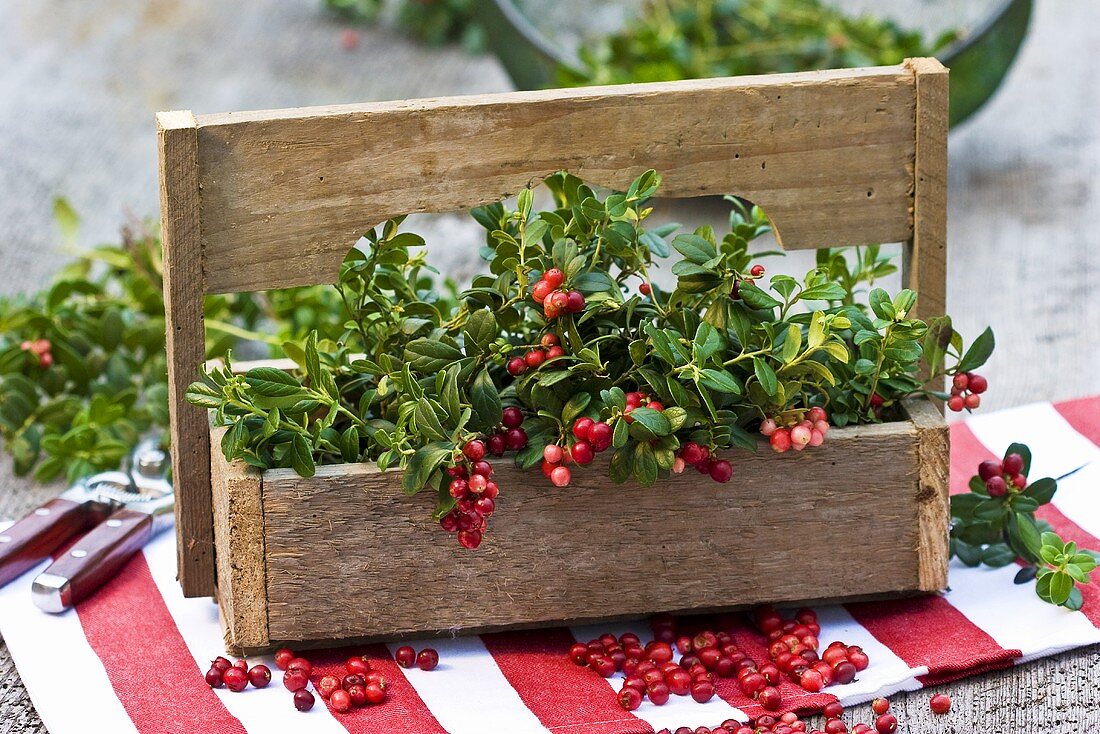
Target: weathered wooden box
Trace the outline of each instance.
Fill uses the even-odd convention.
[[[184,391],[203,361],[203,295],[332,282],[344,254],[362,231],[396,214],[463,209],[502,198],[557,170],[567,169],[594,183],[621,188],[647,167],[662,171],[666,197],[735,192],[763,206],[788,250],[902,241],[904,279],[919,292],[922,317],[944,312],[947,74],[935,60],[915,59],[894,67],[203,116],[178,111],[158,115],[179,572],[185,595],[219,597],[231,650],[250,653],[290,642],[303,646],[417,633],[451,633],[637,616],[662,611],[720,610],[754,604],[908,594],[938,590],[946,584],[948,437],[936,405],[910,400],[907,420],[833,430],[826,445],[806,454],[738,453],[733,482],[720,486],[690,471],[651,488],[613,485],[599,466],[580,474],[566,493],[501,468],[500,510],[481,549],[471,553],[446,540],[429,517],[430,499],[402,495],[398,475],[366,464],[325,466],[307,480],[287,470],[256,471],[224,461],[203,411],[184,402]]]

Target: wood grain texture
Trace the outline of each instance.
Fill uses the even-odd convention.
[[[936,591],[946,588],[949,556],[949,540],[950,520],[949,491],[950,441],[949,430],[936,404],[924,399],[907,399],[904,406],[917,432],[917,447],[919,467],[918,516],[918,572],[921,590]]]
[[[921,474],[917,424],[902,421],[835,430],[822,448],[799,455],[776,455],[765,447],[754,456],[739,457],[733,481],[723,486],[689,472],[648,488],[611,485],[601,461],[577,475],[568,491],[556,491],[501,461],[495,477],[502,489],[495,518],[481,548],[473,554],[444,539],[429,515],[433,499],[425,495],[407,498],[398,491],[400,474],[365,464],[320,467],[313,478],[302,478],[288,470],[269,470],[262,475],[271,640],[333,640],[490,629],[646,615],[658,611],[716,610],[758,603],[927,591],[930,575],[920,570],[927,547],[921,536],[921,511],[929,492],[945,497],[946,487],[925,487],[933,474]],[[859,527],[863,553],[876,559],[874,565],[821,557],[820,548],[840,547],[850,541],[852,527]],[[791,538],[813,535],[814,543],[795,544]]]
[[[163,282],[165,307],[173,479],[177,500],[175,506],[178,547],[179,577],[185,596],[212,596],[215,591],[213,530],[211,508],[209,452],[209,427],[204,410],[187,403],[185,396],[187,385],[194,380],[205,357],[205,335],[203,303],[205,289],[201,232],[201,213],[198,168],[198,139],[194,119],[190,112],[167,112],[157,114],[157,128],[164,272]]]
[[[531,92],[204,116],[198,117],[206,288],[213,293],[334,282],[341,259],[364,230],[392,216],[414,212],[458,210],[501,199],[558,170],[567,169],[593,183],[622,188],[648,167],[664,175],[663,196],[677,197],[737,193],[762,206],[773,219],[784,246],[796,249],[908,240],[911,234],[915,103],[914,73],[905,66]]]
[[[210,454],[215,542],[222,551],[217,554],[218,600],[224,624],[226,649],[239,656],[246,649],[263,647],[268,645],[265,547],[261,476],[259,471],[243,462],[227,462],[220,448],[220,440],[227,428],[217,428],[212,435]]]

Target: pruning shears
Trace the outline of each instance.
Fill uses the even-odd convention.
[[[124,567],[125,563],[157,533],[173,524],[174,489],[167,478],[170,456],[152,439],[138,445],[119,470],[99,473],[80,480],[59,496],[34,510],[0,534],[0,586],[5,585],[43,561],[78,536],[83,535],[32,582],[32,599],[37,606],[47,612],[60,613],[91,595]]]

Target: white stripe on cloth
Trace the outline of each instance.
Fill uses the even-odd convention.
[[[213,658],[224,653],[222,629],[216,604],[208,598],[185,598],[176,579],[176,548],[174,532],[167,530],[146,545],[144,552],[153,580],[188,649],[202,671],[206,670]],[[275,665],[273,656],[249,658],[250,665],[264,663],[273,673],[272,683],[264,689],[248,688],[245,696],[223,688],[214,690],[230,714],[239,720],[247,731],[260,733],[283,730],[289,716],[304,716],[292,708],[290,698],[281,683],[281,673]],[[346,734],[346,730],[334,717],[328,707],[319,702],[300,722],[319,734]]]
[[[666,705],[656,706],[646,698],[638,709],[632,713],[649,724],[656,730],[667,728],[671,730],[685,726],[694,728],[702,726],[713,727],[728,719],[734,719],[746,723],[750,717],[740,709],[715,696],[705,704],[699,704],[690,697],[672,695]],[[578,641],[586,642],[608,632],[618,637],[627,632],[635,633],[644,644],[654,637],[647,621],[633,622],[571,627],[571,631]],[[625,677],[621,673],[617,673],[607,680],[613,696],[617,695]]]
[[[58,615],[46,615],[33,604],[30,591],[32,579],[49,564],[45,562],[0,589],[0,629],[19,673],[41,719],[52,734],[87,734],[91,723],[97,730],[122,734],[138,731],[114,692],[103,665],[88,643],[77,615],[74,610]],[[68,685],[58,685],[58,673],[62,668]],[[0,523],[0,530],[9,527],[11,523]]]
[[[1058,489],[1052,502],[1064,515],[1094,537],[1100,538],[1100,460],[1088,465],[1072,475],[1064,478],[1058,482]],[[1096,578],[1100,579],[1100,573]]]
[[[1044,477],[1057,478],[1086,464],[1100,460],[1100,448],[1076,431],[1050,403],[1036,403],[986,414],[978,414],[968,419],[967,424],[979,441],[997,456],[1002,456],[1010,444],[1015,442],[1027,444],[1032,452],[1032,463],[1028,478],[1033,480]]]
[[[485,734],[490,731],[511,734],[549,734],[548,730],[527,707],[502,672],[478,635],[451,639],[404,641],[388,645],[392,655],[403,644],[412,645],[416,650],[429,645],[438,650],[440,661],[436,670],[427,672],[414,668],[401,670],[421,699],[443,728],[452,734]]]
[[[923,685],[915,678],[928,672],[927,666],[911,667],[888,647],[877,639],[842,606],[815,607],[820,627],[819,639],[822,651],[833,641],[839,640],[849,645],[860,646],[867,654],[871,664],[851,683],[827,687],[824,692],[835,695],[846,706],[866,701],[878,696],[887,696],[899,691],[910,691],[919,689]]]

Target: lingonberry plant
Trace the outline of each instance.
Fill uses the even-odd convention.
[[[1082,607],[1083,599],[1077,584],[1086,584],[1100,557],[1096,551],[1078,548],[1075,542],[1064,542],[1045,521],[1036,518],[1035,513],[1041,506],[1050,502],[1057,489],[1056,479],[1042,478],[1029,483],[1028,478],[1032,457],[1027,445],[1017,443],[1009,446],[1002,460],[983,460],[969,483],[970,492],[951,496],[952,524],[950,546],[951,554],[968,566],[1003,567],[1018,561],[1024,564],[1016,576],[1016,583],[1036,582],[1036,593],[1044,601],[1076,610]]]
[[[776,274],[768,280],[748,245],[770,229],[763,211],[731,198],[730,232],[720,237],[708,226],[677,234],[678,225],[645,227],[661,178],[648,170],[623,191],[602,197],[568,172],[546,179],[555,207],[536,213],[532,188],[521,191],[514,210],[498,202],[472,212],[488,232],[483,254],[489,269],[460,294],[435,289],[418,234],[399,232],[400,218],[368,233],[344,260],[336,288],[347,315],[343,331],[336,339],[312,335],[285,348],[300,368],[292,373],[264,366],[235,375],[230,357],[189,387],[190,402],[214,410],[215,422],[228,427],[221,444],[226,457],[262,467],[289,467],[310,476],[318,462],[365,461],[404,469],[402,488],[411,495],[431,486],[438,497],[434,518],[466,548],[478,548],[499,492],[489,460],[511,450],[519,468],[540,466],[553,486],[563,487],[600,452],[612,452],[604,468],[617,483],[631,478],[644,486],[691,466],[720,483],[736,473],[730,449],[756,450],[759,431],[779,453],[823,444],[830,426],[896,418],[902,398],[926,392],[924,383],[980,367],[994,346],[988,329],[967,351],[946,316],[927,324],[911,316],[917,295],[909,289],[890,296],[872,282],[888,268],[875,249],[860,254],[851,267],[840,251],[827,251],[803,280]],[[668,291],[652,280],[650,271],[675,250],[682,258],[671,266],[677,285]]]

